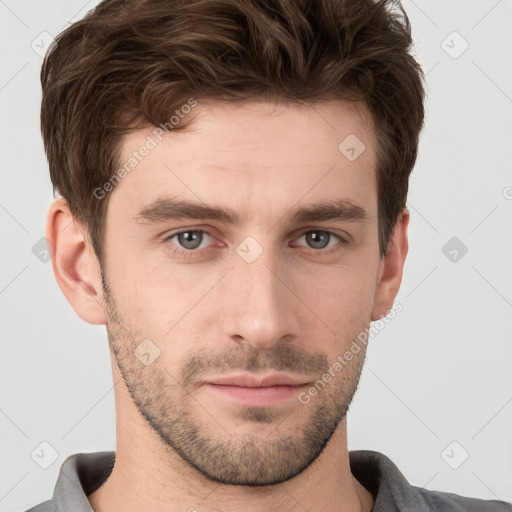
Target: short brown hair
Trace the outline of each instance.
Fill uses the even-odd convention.
[[[42,89],[41,128],[53,186],[67,202],[74,217],[86,227],[98,260],[103,261],[104,230],[108,199],[98,200],[92,192],[112,178],[119,165],[119,151],[123,136],[133,130],[166,123],[175,110],[192,98],[231,101],[261,99],[306,102],[333,99],[363,100],[371,113],[377,138],[377,173],[380,256],[385,256],[393,227],[406,203],[409,177],[416,160],[419,136],[424,120],[423,71],[411,53],[412,41],[409,20],[401,5],[391,0],[104,0],[83,18],[62,32],[48,51],[41,70]],[[188,122],[180,122],[174,129],[185,129]]]

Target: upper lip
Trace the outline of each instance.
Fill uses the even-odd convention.
[[[263,377],[256,377],[255,374],[242,374],[223,376],[216,378],[206,379],[204,382],[208,384],[223,385],[228,385],[244,387],[262,387],[283,385],[294,386],[304,385],[310,382],[308,380],[282,373],[273,373]]]

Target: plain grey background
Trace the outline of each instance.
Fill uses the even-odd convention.
[[[373,449],[390,456],[413,485],[475,497],[512,501],[512,64],[512,0],[407,0],[403,3],[412,23],[416,55],[427,73],[427,116],[417,164],[410,182],[410,248],[398,301],[404,309],[371,340],[360,385],[349,414],[349,449]],[[0,512],[21,511],[51,497],[62,461],[72,453],[115,449],[115,410],[105,327],[87,325],[74,313],[55,282],[50,264],[40,253],[46,212],[53,196],[39,129],[41,55],[51,38],[98,3],[79,0],[0,0],[0,84],[1,154],[0,223],[2,238],[2,258],[0,280],[1,341],[0,360]]]

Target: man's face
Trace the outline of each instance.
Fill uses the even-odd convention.
[[[312,107],[286,106],[254,102],[246,104],[200,103],[194,110],[195,121],[183,132],[171,132],[159,141],[151,128],[127,136],[122,147],[121,163],[125,162],[152,138],[157,144],[112,191],[107,213],[105,275],[109,341],[126,385],[138,409],[167,447],[210,479],[229,484],[264,485],[285,481],[304,470],[318,457],[344,417],[357,386],[365,354],[365,346],[314,395],[307,392],[346,351],[370,322],[380,263],[377,230],[377,193],[375,171],[375,139],[362,106],[335,101]],[[249,375],[259,378],[277,374],[289,376],[304,386],[276,386],[250,390],[243,386],[210,384],[218,378]],[[172,209],[166,199],[229,210],[238,216],[238,223],[223,217],[175,218],[184,208]],[[301,209],[336,203],[347,209],[347,214],[331,218],[321,217],[329,208],[294,217]],[[353,147],[356,135],[366,146],[358,158],[341,143],[349,136]]]

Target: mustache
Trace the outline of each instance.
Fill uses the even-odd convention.
[[[200,376],[210,372],[221,373],[236,370],[250,372],[256,372],[267,370],[286,371],[292,373],[322,374],[329,367],[327,355],[320,353],[310,354],[300,347],[284,344],[268,349],[259,349],[249,345],[245,345],[239,348],[224,349],[206,354],[198,354],[192,357],[185,365],[182,371],[182,383],[184,387],[191,386],[199,380]]]

